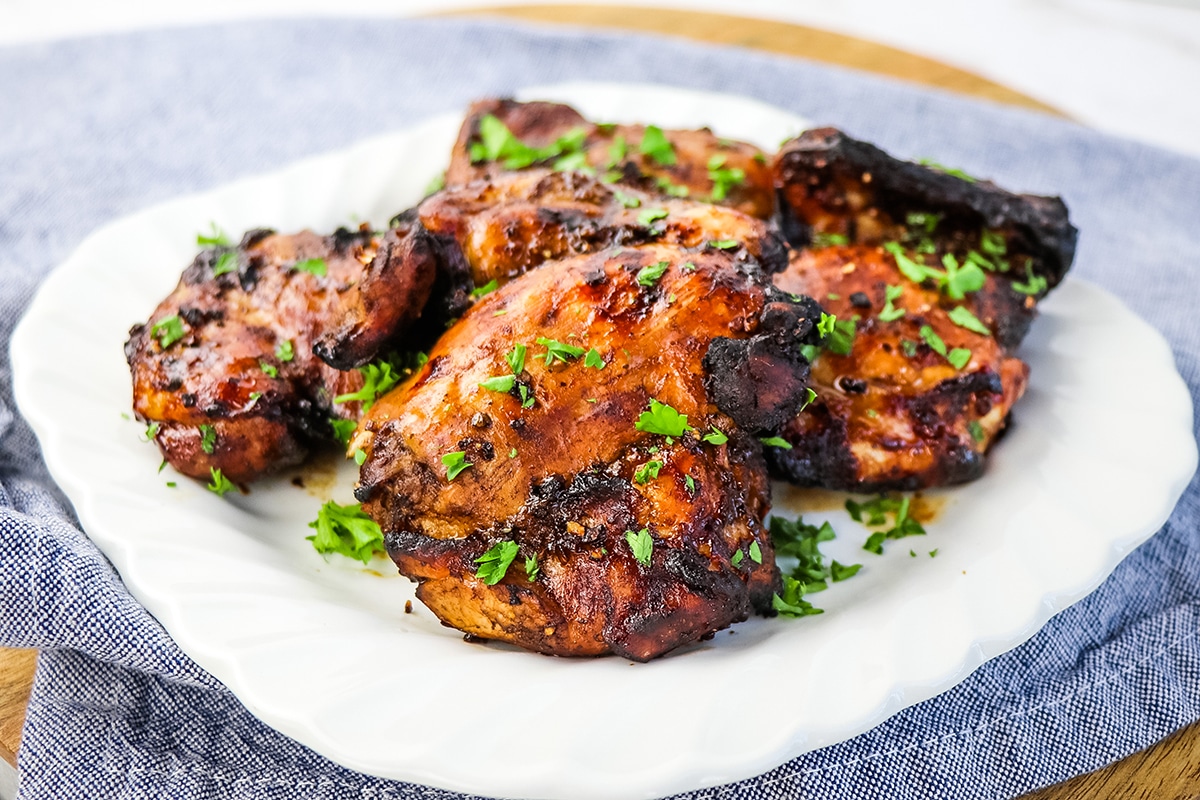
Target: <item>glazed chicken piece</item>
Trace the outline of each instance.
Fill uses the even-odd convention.
[[[602,250],[615,245],[631,246],[655,242],[700,248],[708,243],[743,245],[770,273],[784,269],[788,254],[780,238],[762,221],[723,206],[664,197],[621,183],[608,184],[578,172],[558,172],[542,168],[499,173],[491,178],[439,191],[396,219],[397,224],[417,229],[428,239],[440,270],[432,307],[425,312],[428,319],[444,321],[430,326],[439,330],[470,307],[477,287],[498,286],[546,261]],[[389,341],[393,318],[373,313],[367,307],[356,307],[317,344],[317,353],[332,365],[345,370],[373,359],[380,351],[364,345]],[[362,293],[389,297],[389,283],[407,274],[402,270],[372,272],[362,283]]]
[[[334,370],[312,355],[313,343],[333,318],[344,316],[347,308],[366,309],[374,318],[387,320],[387,338],[370,343],[381,350],[411,323],[427,300],[437,268],[427,248],[407,230],[397,229],[380,236],[365,227],[358,231],[340,230],[330,237],[308,231],[286,236],[262,229],[248,232],[237,247],[217,246],[202,251],[183,274],[177,288],[156,308],[147,323],[133,326],[125,349],[133,380],[134,412],[145,423],[168,463],[185,475],[209,480],[215,469],[232,482],[247,483],[266,473],[300,463],[314,444],[334,439],[331,419],[356,419],[360,402],[334,403],[336,397],[362,389],[363,374]],[[371,270],[389,272],[392,293],[385,297],[364,296],[356,286]]]
[[[538,652],[575,657],[614,653],[636,660],[648,660],[758,612],[769,612],[779,576],[762,522],[769,503],[766,469],[755,433],[794,417],[804,400],[808,368],[798,349],[812,341],[816,304],[773,291],[746,250],[648,245],[636,248],[617,248],[543,264],[483,298],[435,345],[423,370],[372,406],[352,444],[367,453],[356,495],[384,531],[386,547],[402,573],[418,583],[417,596],[445,623],[474,636],[510,642]]]
[[[547,102],[520,103],[510,99],[487,99],[472,104],[460,131],[445,178],[448,187],[492,179],[512,170],[536,165],[551,166],[558,170],[591,170],[607,181],[639,182],[645,191],[725,205],[757,218],[770,218],[776,202],[768,158],[755,146],[718,137],[708,129],[664,131],[656,126],[600,124],[589,122],[570,106]]]
[[[813,386],[819,398],[781,434],[793,445],[791,450],[772,448],[768,455],[775,473],[795,483],[864,492],[917,489],[965,482],[981,475],[987,450],[1003,430],[1010,410],[1025,390],[1029,368],[1013,354],[1036,314],[1036,302],[1061,281],[1073,258],[1076,232],[1060,199],[1008,193],[995,185],[891,158],[876,148],[828,128],[808,132],[784,146],[775,163],[784,230],[799,251],[774,281],[782,290],[812,295],[841,323],[813,364]]]

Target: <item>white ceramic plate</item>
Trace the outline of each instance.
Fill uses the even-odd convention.
[[[825,551],[844,563],[865,563],[860,575],[812,598],[827,612],[817,617],[750,621],[697,646],[643,666],[618,659],[564,660],[464,642],[420,606],[403,613],[413,588],[381,558],[366,571],[353,561],[322,559],[304,539],[323,499],[349,502],[354,468],[333,463],[308,469],[306,491],[284,477],[222,500],[195,483],[157,472],[159,455],[123,415],[130,407],[129,377],[121,350],[128,329],[169,292],[193,254],[195,233],[214,221],[232,233],[259,226],[329,230],[358,216],[378,223],[413,203],[446,161],[459,119],[441,116],[412,129],[133,215],[98,230],[45,283],[14,337],[12,350],[18,404],[38,434],[50,470],[74,503],[86,530],[115,564],[126,583],[195,661],[215,675],[259,718],[341,764],[371,774],[493,796],[574,799],[649,797],[751,777],[803,752],[851,737],[899,710],[950,688],[986,660],[1026,640],[1055,613],[1094,589],[1129,551],[1162,526],[1196,466],[1191,400],[1162,338],[1106,292],[1069,279],[1049,298],[1022,352],[1033,368],[1030,389],[981,481],[936,495],[943,508],[924,539],[894,542],[882,558],[861,551],[867,532],[838,510],[777,486],[777,509],[832,521],[841,535]],[[578,84],[525,91],[524,96],[566,100],[592,118],[687,127],[709,124],[720,134],[754,141],[769,149],[804,127],[797,117],[746,99],[653,87]]]

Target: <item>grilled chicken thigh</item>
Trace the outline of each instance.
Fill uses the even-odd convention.
[[[352,445],[367,452],[357,493],[365,511],[381,524],[389,553],[403,573],[419,583],[417,595],[443,622],[475,636],[511,642],[543,653],[573,655],[615,654],[647,660],[770,607],[778,575],[762,521],[769,502],[765,465],[753,432],[794,416],[804,400],[808,368],[798,349],[812,338],[816,304],[793,300],[769,287],[746,250],[650,245],[613,249],[544,264],[484,297],[436,344],[424,369],[369,410]]]
[[[570,106],[545,102],[519,103],[508,98],[478,101],[470,107],[456,143],[445,179],[448,187],[496,178],[510,171],[536,165],[551,166],[557,170],[590,170],[606,180],[640,181],[644,190],[681,198],[719,203],[764,220],[772,214],[775,202],[771,171],[767,157],[752,145],[715,136],[709,129],[664,131],[654,126],[598,124],[585,119]]]
[[[425,304],[437,270],[432,258],[408,246],[407,231],[393,230],[383,237],[365,229],[322,236],[308,231],[284,236],[265,230],[250,231],[236,248],[217,246],[201,252],[183,274],[177,288],[157,307],[147,323],[133,326],[125,349],[133,380],[134,411],[146,423],[167,462],[184,475],[208,479],[216,469],[232,482],[249,482],[265,473],[302,462],[313,443],[333,439],[330,418],[354,419],[360,403],[334,404],[334,398],[362,388],[362,374],[335,370],[313,356],[312,346],[319,333],[348,306],[368,306],[375,317],[389,319],[389,335],[401,330]],[[405,272],[389,281],[395,294],[383,300],[360,297],[355,285],[373,268]]]
[[[798,250],[774,282],[785,291],[810,294],[840,321],[813,364],[813,386],[819,398],[782,432],[793,449],[772,449],[769,456],[776,473],[799,484],[862,491],[907,490],[964,482],[980,475],[986,451],[1004,427],[1009,411],[1025,390],[1029,368],[1012,354],[1036,315],[1036,302],[1061,280],[1073,258],[1076,232],[1060,199],[1012,194],[991,184],[891,158],[878,149],[828,128],[808,132],[784,146],[775,164],[784,230]]]

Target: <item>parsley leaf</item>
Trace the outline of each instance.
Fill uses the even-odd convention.
[[[396,385],[403,376],[390,360],[381,360],[358,368],[364,379],[363,387],[356,392],[340,395],[334,398],[334,402],[339,404],[355,401],[360,401],[364,412],[370,409],[376,400]]]
[[[213,265],[212,274],[215,277],[228,273],[236,271],[238,267],[238,260],[236,252],[226,252],[221,255]]]
[[[478,299],[494,291],[498,288],[498,279],[493,279],[482,286],[476,288],[470,292],[470,296],[474,299]]]
[[[526,344],[516,344],[505,356],[506,361],[514,375],[519,375],[523,372],[527,350]]]
[[[815,248],[822,248],[834,246],[844,246],[849,244],[849,238],[846,234],[820,231],[815,231],[811,233],[811,245]]]
[[[822,338],[822,343],[826,350],[838,355],[847,356],[851,353],[856,335],[856,323],[855,319],[845,320],[840,320],[834,315],[822,313],[818,326],[818,331]]]
[[[481,387],[489,391],[504,393],[510,392],[516,380],[515,375],[504,375],[490,378],[480,383]]]
[[[202,233],[198,233],[196,237],[196,245],[202,247],[227,247],[231,245],[228,235],[214,222],[210,220],[210,233],[206,234]]]
[[[843,565],[835,560],[830,565],[831,578],[835,582],[840,582],[856,575],[862,566],[861,564]]]
[[[663,462],[656,460],[651,460],[642,465],[635,471],[634,478],[635,482],[639,484],[644,484],[658,477],[659,472],[663,465]]]
[[[991,331],[970,310],[963,306],[957,306],[949,312],[949,319],[960,327],[984,335],[990,335]]]
[[[531,582],[535,582],[539,574],[539,566],[536,555],[530,555],[525,558],[525,570],[528,581]]]
[[[519,547],[515,541],[499,541],[473,562],[479,565],[476,574],[486,585],[495,585],[503,579],[509,567],[517,556]]]
[[[651,398],[649,410],[641,413],[635,424],[635,428],[640,431],[676,438],[681,437],[688,428],[687,421],[687,415],[681,414],[671,406]]]
[[[452,481],[462,472],[473,465],[472,462],[467,461],[465,451],[455,451],[444,454],[441,458],[442,463],[447,469],[447,480]]]
[[[531,147],[516,137],[506,125],[494,115],[486,114],[479,120],[479,141],[472,143],[469,149],[471,163],[486,161],[500,161],[506,169],[522,169],[537,162],[578,153],[586,140],[586,131],[583,127],[573,129],[550,145],[542,148]]]
[[[269,362],[264,359],[260,359],[259,366],[262,372],[271,378],[278,378],[278,369]]]
[[[351,439],[357,428],[357,424],[354,420],[346,419],[330,418],[330,425],[337,441],[341,443],[343,447],[348,447]]]
[[[707,163],[709,180],[714,184],[710,196],[713,201],[717,202],[725,199],[730,189],[745,182],[745,172],[740,168],[729,168],[724,166],[727,160],[727,155],[717,153],[713,155]]]
[[[669,261],[660,261],[653,264],[646,266],[638,271],[636,278],[639,285],[652,288],[668,269],[669,265]]]
[[[976,420],[971,420],[968,424],[968,431],[972,438],[976,443],[981,444],[985,441],[986,435],[982,425]]]
[[[157,338],[160,346],[164,350],[185,336],[182,321],[178,315],[172,315],[161,320],[151,327],[150,335]]]
[[[215,451],[215,446],[217,437],[215,429],[212,425],[202,424],[199,428],[201,435],[201,448],[204,453],[212,455]]]
[[[292,266],[293,271],[294,270],[308,273],[318,277],[325,277],[327,274],[327,268],[326,261],[322,258],[310,258],[295,262]]]
[[[285,340],[277,345],[275,349],[275,355],[278,360],[285,363],[293,360],[294,356],[294,347],[291,340]]]
[[[923,325],[919,332],[921,337],[934,352],[944,357],[947,355],[947,349],[944,342],[931,326],[927,325]]]
[[[672,145],[660,127],[649,125],[645,129],[639,147],[640,152],[647,155],[660,165],[669,166],[676,164],[676,155]]]
[[[584,354],[583,348],[561,342],[544,337],[539,337],[535,343],[547,348],[547,353],[535,357],[545,359],[545,364],[548,368],[557,360],[565,363],[569,360],[578,358]]]
[[[646,527],[636,532],[632,531],[626,531],[625,537],[636,560],[644,566],[650,566],[653,547],[653,540]]]
[[[655,221],[666,218],[669,214],[669,210],[662,208],[647,208],[638,214],[637,220],[640,225],[645,226],[651,226]]]
[[[931,278],[936,278],[940,273],[936,270],[932,270],[908,257],[901,245],[896,242],[887,242],[883,246],[886,251],[892,255],[901,274],[910,281],[920,284]]]
[[[941,288],[945,291],[947,297],[953,300],[962,300],[967,293],[977,291],[983,287],[986,281],[986,277],[981,269],[975,263],[968,263],[960,267],[957,260],[952,254],[947,253],[941,258],[946,271]]]
[[[230,491],[237,487],[229,479],[224,476],[221,469],[210,467],[211,482],[205,487],[209,490],[222,497]]]
[[[947,167],[931,159],[926,158],[918,159],[918,163],[942,173],[955,177],[970,183],[974,183],[979,180],[960,169]]]
[[[893,304],[895,300],[899,299],[903,293],[903,288],[898,285],[888,285],[885,290],[885,305],[878,316],[881,321],[888,322],[899,319],[906,314],[906,310],[896,308]]]
[[[777,436],[761,438],[758,440],[767,446],[778,447],[787,450],[793,449],[793,445],[784,438]]]
[[[742,550],[738,548],[734,553],[730,560],[731,565],[736,568],[744,561],[745,556]]]
[[[733,249],[739,246],[740,242],[735,239],[723,239],[721,240],[711,240],[707,242],[707,245],[712,248],[720,250],[726,250]]]
[[[748,553],[751,560],[760,565],[763,563],[763,556],[758,540],[753,540],[748,549]]]
[[[614,189],[613,192],[614,197],[617,201],[619,203],[626,208],[635,208],[640,207],[641,203],[640,199],[619,190]]]
[[[705,434],[702,438],[704,442],[719,446],[725,444],[728,440],[728,436],[714,426],[710,426],[710,433]]]
[[[784,590],[782,595],[776,593],[772,598],[772,607],[780,616],[801,617],[823,613],[822,609],[816,608],[802,598],[808,585],[787,575],[782,575],[782,579]]]
[[[1043,276],[1034,274],[1032,270],[1032,260],[1027,260],[1025,266],[1027,281],[1023,283],[1014,281],[1011,285],[1014,290],[1026,295],[1035,296],[1045,292],[1048,286],[1048,280]]]
[[[328,501],[322,506],[315,521],[309,523],[308,527],[315,529],[317,534],[306,538],[319,554],[336,553],[368,564],[374,553],[385,551],[380,526],[363,512],[359,504],[340,505],[333,501]]]
[[[600,352],[595,348],[591,348],[586,352],[584,359],[584,366],[601,370],[605,368],[606,364]]]
[[[953,348],[946,356],[948,362],[958,370],[962,370],[969,362],[971,358],[971,350],[964,348]]]

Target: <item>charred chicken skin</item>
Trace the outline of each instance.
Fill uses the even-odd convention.
[[[509,171],[536,165],[594,173],[603,179],[640,183],[643,190],[675,197],[721,204],[763,220],[771,216],[775,202],[771,171],[767,157],[755,146],[718,137],[709,130],[663,130],[654,126],[598,124],[587,120],[570,106],[546,102],[519,102],[509,99],[488,99],[471,105],[456,143],[446,175],[446,185],[453,186],[493,179]]]
[[[1010,409],[1025,391],[1029,368],[1013,354],[1036,314],[1036,302],[1061,280],[1073,258],[1076,235],[1060,199],[1012,194],[990,184],[899,160],[830,128],[807,132],[784,146],[775,163],[784,231],[798,251],[774,281],[781,290],[812,295],[841,322],[813,363],[813,386],[818,399],[782,432],[793,448],[768,453],[775,472],[796,483],[856,491],[910,490],[963,482],[980,476],[988,448],[1003,429]]]
[[[812,338],[817,305],[773,291],[746,250],[649,245],[617,249],[547,263],[482,298],[434,347],[425,368],[369,409],[352,444],[367,452],[357,493],[365,511],[382,525],[387,549],[402,573],[418,582],[417,596],[446,624],[478,637],[507,641],[542,653],[576,656],[616,653],[635,660],[648,660],[770,607],[779,576],[762,522],[770,499],[765,466],[755,432],[794,416],[804,401],[808,368],[798,349]]]
[[[355,419],[359,402],[335,403],[334,398],[362,388],[362,374],[335,370],[312,355],[313,343],[331,320],[344,316],[347,305],[369,305],[376,316],[390,319],[389,336],[402,329],[425,304],[437,270],[432,260],[409,252],[407,231],[393,230],[382,236],[368,230],[341,230],[329,237],[308,231],[286,236],[266,230],[249,231],[237,247],[218,246],[203,250],[183,273],[177,288],[156,308],[147,323],[133,326],[125,350],[132,374],[135,413],[148,427],[168,464],[185,475],[209,480],[215,469],[232,482],[249,482],[266,473],[300,463],[315,443],[334,440],[330,419]],[[378,269],[404,269],[405,275],[390,282],[396,294],[384,300],[361,297],[356,288],[373,263]]]

